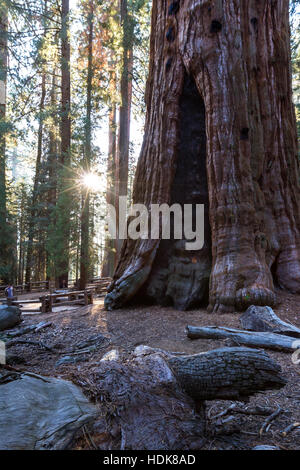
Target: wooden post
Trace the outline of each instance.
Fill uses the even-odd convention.
[[[46,307],[45,303],[46,304],[45,300],[46,296],[42,296],[40,297],[41,303],[41,308],[40,306],[41,312],[42,313],[46,313]]]
[[[86,290],[84,292],[84,301],[85,305],[88,305],[89,301],[88,298],[88,294]]]
[[[49,312],[52,312],[53,304],[53,299],[52,295],[49,295]]]

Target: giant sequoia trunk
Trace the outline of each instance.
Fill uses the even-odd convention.
[[[125,240],[110,291],[106,298],[107,309],[116,308],[141,294],[153,301],[173,303],[178,308],[188,308],[205,301],[209,282],[209,309],[221,312],[244,308],[251,304],[270,305],[275,304],[274,283],[293,292],[300,292],[300,254],[299,171],[297,156],[296,128],[291,87],[289,16],[289,1],[189,0],[174,1],[158,0],[153,3],[150,68],[146,96],[148,108],[144,140],[136,175],[134,190],[134,203],[204,203],[206,208],[206,240],[203,250],[193,252],[183,250],[184,241]]]

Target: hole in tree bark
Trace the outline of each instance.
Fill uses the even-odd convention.
[[[158,303],[162,305],[172,304],[176,307],[183,310],[201,305],[206,306],[208,302],[209,282],[211,267],[211,233],[209,221],[209,203],[206,164],[206,141],[205,118],[205,107],[204,102],[198,91],[194,79],[186,74],[180,104],[180,125],[178,143],[177,166],[171,192],[171,204],[178,203],[182,206],[190,203],[194,207],[198,204],[205,204],[205,244],[202,250],[194,251],[186,251],[185,246],[186,240],[162,240],[149,278],[143,290],[141,298],[145,300],[145,296],[153,303]]]
[[[249,128],[244,128],[242,129],[241,130],[240,139],[243,140],[248,140],[249,138]]]
[[[221,31],[222,29],[222,24],[217,20],[213,20],[211,24],[211,33],[217,33]]]
[[[258,19],[254,17],[254,18],[251,19],[251,24],[256,35],[258,32]]]
[[[176,15],[178,12],[180,7],[179,2],[180,1],[175,1],[171,3],[169,7],[168,13],[171,17],[171,15]]]
[[[172,58],[169,58],[166,63],[166,71],[168,72],[170,70],[172,63]]]
[[[174,27],[170,27],[167,32],[166,37],[167,41],[169,42],[173,42],[175,39],[175,32]]]

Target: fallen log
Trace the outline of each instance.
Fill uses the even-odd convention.
[[[230,338],[238,345],[246,345],[252,347],[257,347],[286,352],[293,352],[299,348],[299,341],[287,336],[266,332],[252,332],[244,330],[233,329],[224,327],[214,327],[216,326],[201,327],[187,326],[186,329],[187,336],[191,339],[221,339]]]
[[[260,306],[251,306],[240,316],[240,321],[243,329],[252,331],[261,332],[270,332],[289,336],[293,337],[300,338],[300,329],[293,325],[293,324],[282,321],[274,312],[272,308],[267,306],[262,307]]]
[[[240,399],[268,388],[280,388],[286,383],[280,374],[280,367],[263,352],[245,348],[228,348],[190,356],[172,353],[143,346],[139,346],[132,354],[128,355],[113,351],[105,355],[98,365],[81,376],[77,375],[78,383],[89,391],[89,395],[101,405],[101,414],[89,431],[92,438],[99,450],[119,449],[136,450],[168,450],[179,449],[184,450],[201,449],[204,443],[206,424],[205,401],[222,397]],[[84,446],[85,438],[79,444]]]
[[[237,348],[224,348],[211,351],[190,356],[179,356],[168,359],[168,363],[173,371],[179,382],[188,395],[197,400],[231,399],[238,400],[248,397],[260,391],[271,389],[280,389],[287,383],[280,374],[281,369],[265,352],[251,349],[235,347]]]
[[[206,410],[204,400],[228,396],[238,399],[271,388],[284,387],[285,381],[280,374],[280,367],[264,352],[246,348],[229,348],[188,356],[140,346],[131,354],[112,351],[105,355],[99,363],[85,371],[79,372],[72,377],[96,403],[96,407],[90,404],[77,387],[64,381],[47,377],[40,377],[33,374],[4,373],[2,383],[0,369],[0,423],[5,431],[0,439],[0,449],[46,449],[86,448],[88,434],[94,447],[100,450],[190,450],[201,449],[206,440]],[[90,422],[73,445],[72,442],[74,435],[86,422]]]
[[[9,332],[8,331],[7,335],[10,339],[14,338],[33,332],[37,332],[45,328],[52,326],[52,323],[50,322],[43,322],[43,321],[37,324],[27,326],[19,329],[15,331]]]

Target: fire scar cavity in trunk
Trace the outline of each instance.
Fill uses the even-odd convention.
[[[205,228],[205,241],[204,246],[201,250],[189,251],[185,249],[186,240],[162,240],[155,259],[151,273],[142,290],[142,297],[159,304],[165,305],[172,304],[177,308],[183,310],[208,303],[209,279],[211,268],[211,238],[209,218],[209,205],[206,166],[206,142],[205,119],[205,107],[204,102],[200,95],[193,78],[185,73],[182,93],[179,106],[179,134],[175,177],[171,188],[171,205],[179,203],[183,209],[185,204],[192,204],[194,209],[196,204],[203,204],[205,208],[204,224]],[[193,229],[196,225],[194,210],[193,217]]]

